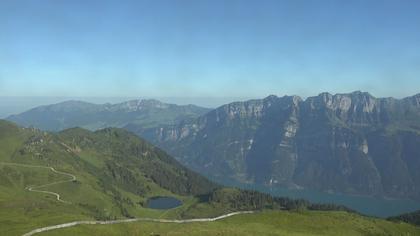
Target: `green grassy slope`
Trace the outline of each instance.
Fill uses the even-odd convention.
[[[24,129],[4,121],[0,121],[0,162],[15,163],[23,163],[31,165],[52,166],[57,170],[75,175],[78,180],[50,186],[40,189],[59,193],[63,200],[71,202],[71,204],[65,204],[57,201],[54,196],[47,194],[25,191],[26,186],[37,186],[69,178],[70,177],[57,174],[46,168],[34,168],[10,165],[0,164],[0,235],[18,235],[39,227],[71,221],[85,219],[97,219],[104,220],[120,218],[145,216],[152,217],[159,217],[163,212],[143,207],[149,197],[163,195],[174,196],[185,202],[181,209],[199,201],[193,196],[209,192],[217,186],[195,173],[190,172],[164,153],[133,135],[118,129],[107,129],[93,133],[82,129],[71,129],[58,134],[45,133],[34,129]],[[169,210],[164,216],[177,217],[178,213],[172,214]]]
[[[86,225],[46,232],[39,235],[59,235],[63,236],[68,235],[192,235],[239,235],[335,235],[419,235],[420,229],[414,226],[403,223],[399,224],[390,222],[380,219],[373,219],[349,213],[341,212],[327,212],[307,211],[299,212],[277,211],[263,211],[265,212],[255,214],[234,216],[217,222],[194,223],[186,224],[162,223],[125,223],[117,225]]]

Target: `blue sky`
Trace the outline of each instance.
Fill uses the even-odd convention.
[[[420,93],[420,1],[398,0],[329,1],[315,0],[265,1],[203,0],[131,1],[57,0],[1,0],[0,5],[0,96],[163,97],[264,97],[270,94],[297,94],[305,97],[327,91],[334,93],[358,90],[368,91],[377,96],[390,96],[401,97]]]

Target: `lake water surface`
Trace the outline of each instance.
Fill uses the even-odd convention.
[[[148,208],[157,209],[169,209],[177,207],[182,205],[182,202],[179,200],[173,197],[163,197],[158,196],[160,197],[153,197],[147,200],[147,206]]]

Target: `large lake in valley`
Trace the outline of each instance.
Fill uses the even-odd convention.
[[[331,203],[346,206],[363,214],[371,216],[382,217],[386,217],[398,215],[404,213],[415,211],[420,209],[420,202],[411,200],[399,199],[389,199],[366,196],[351,195],[334,193],[329,193],[307,189],[291,189],[278,187],[274,188],[271,188],[263,186],[259,186],[247,185],[223,181],[222,184],[233,187],[239,187],[245,189],[255,190],[271,194],[274,196],[305,199],[315,203]]]
[[[177,207],[182,205],[182,201],[179,200],[173,197],[153,197],[147,200],[147,206],[148,208],[157,209],[169,209]]]

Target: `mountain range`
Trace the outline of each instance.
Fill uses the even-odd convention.
[[[117,123],[165,150],[187,167],[218,180],[266,186],[285,186],[293,188],[308,188],[331,192],[370,195],[386,197],[420,199],[420,100],[420,94],[402,99],[386,98],[376,98],[368,93],[359,91],[347,94],[336,94],[322,93],[316,96],[303,99],[297,96],[287,96],[279,97],[272,95],[265,98],[227,104],[212,110],[195,108],[196,112],[184,119],[182,113],[169,112],[176,115],[163,122],[150,125],[125,119],[123,123],[117,119],[109,124]],[[55,130],[61,127],[46,122],[44,127],[33,111],[40,111],[40,107],[16,116],[8,119],[23,125],[29,125],[48,130]],[[73,126],[83,126],[87,124],[71,118],[70,114],[77,113],[71,106],[66,108],[67,113],[55,112],[66,106],[58,105],[48,106],[48,113],[38,112],[38,114],[49,114],[57,120],[65,120]],[[93,119],[100,111],[78,116],[88,120]]]
[[[163,103],[153,99],[137,99],[115,104],[96,104],[80,101],[68,101],[55,104],[37,107],[17,115],[9,116],[7,119],[24,126],[31,126],[50,131],[58,131],[69,128],[78,127],[94,130],[109,127],[123,127],[128,125],[132,126],[151,127],[168,124],[174,124],[184,120],[197,117],[209,111],[210,109],[192,105],[179,105]]]
[[[186,165],[197,171],[223,181],[227,179],[242,183],[270,186],[285,186],[297,188],[309,188],[331,192],[420,199],[420,105],[420,95],[400,99],[386,98],[376,98],[367,93],[354,92],[349,94],[333,94],[325,93],[304,100],[297,96],[269,96],[263,99],[227,104],[209,112],[191,121],[184,121],[174,126],[165,126],[137,131],[137,133],[166,150]]]

